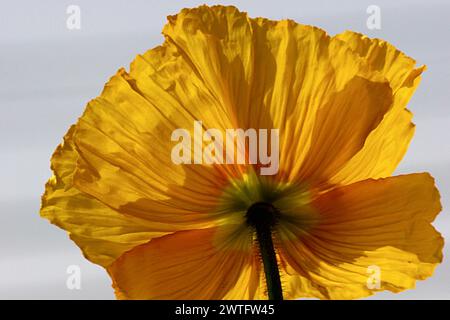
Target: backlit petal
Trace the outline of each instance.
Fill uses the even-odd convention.
[[[420,76],[425,67],[415,68],[416,61],[407,56],[388,43],[378,39],[372,39],[357,33],[348,31],[335,37],[346,43],[360,56],[368,63],[372,72],[379,72],[388,80],[393,92],[393,106],[380,124],[368,137],[363,149],[353,158],[331,179],[335,183],[347,184],[369,178],[378,178],[390,176],[394,171],[406,152],[410,141],[414,133],[414,126],[411,121],[412,115],[406,106],[414,92],[420,82]]]
[[[113,279],[117,297],[123,299],[264,299],[264,295],[261,284],[261,268],[259,258],[254,251],[252,235],[247,228],[240,226],[223,227],[179,232],[153,240],[148,243],[135,248],[118,259],[108,270]]]
[[[175,229],[184,228],[209,227],[224,216],[220,212],[214,215],[218,200],[228,176],[234,174],[224,170],[238,170],[238,167],[222,167],[210,165],[176,165],[171,158],[172,147],[178,142],[171,142],[172,131],[181,128],[188,130],[193,138],[193,121],[200,118],[207,127],[222,127],[218,110],[214,105],[204,102],[199,89],[195,91],[196,83],[189,80],[177,82],[171,79],[177,79],[176,67],[171,73],[163,67],[169,68],[180,59],[179,55],[171,56],[163,47],[154,52],[145,55],[145,60],[160,59],[161,69],[156,71],[142,58],[136,58],[129,76],[123,69],[116,74],[106,86],[101,96],[90,102],[84,114],[77,124],[74,138],[77,150],[81,154],[74,177],[74,183],[81,191],[98,199],[122,213],[135,216],[155,223],[170,224]],[[178,77],[194,77],[191,72],[181,69]],[[183,98],[191,102],[183,103]],[[183,91],[187,97],[177,91]]]
[[[279,231],[285,236],[280,245],[282,264],[285,271],[286,293],[291,298],[310,296],[328,299],[343,299],[364,297],[380,290],[388,290],[397,292],[414,287],[416,279],[421,280],[431,276],[436,266],[442,259],[443,238],[430,224],[441,209],[438,191],[434,185],[434,180],[427,174],[412,174],[377,180],[368,180],[332,190],[316,199],[311,205],[317,210],[321,220],[308,234],[299,234],[286,228]],[[369,289],[367,285],[372,268],[380,268],[380,288]]]
[[[140,244],[148,242],[151,238],[168,234],[163,229],[158,232],[152,231],[152,226],[145,220],[123,215],[101,203],[93,197],[83,194],[72,185],[73,173],[78,156],[73,147],[73,138],[74,127],[72,127],[66,135],[63,143],[57,149],[52,158],[52,168],[55,175],[47,182],[46,191],[42,198],[41,215],[60,227],[69,231],[70,236],[82,250],[85,256],[93,262],[106,267],[126,251]]]
[[[308,181],[314,185],[327,181],[350,159],[363,147],[367,136],[378,126],[384,115],[391,106],[392,101],[391,90],[387,83],[378,83],[369,81],[363,78],[356,77],[346,85],[344,89],[332,96],[330,100],[317,111],[311,136],[311,144],[304,160],[295,165],[290,174],[291,180]],[[295,176],[296,170],[297,167],[299,172]]]
[[[298,24],[290,20],[272,21],[265,19],[249,19],[246,13],[239,12],[235,7],[203,6],[193,9],[185,9],[175,16],[171,16],[163,31],[170,43],[175,43],[189,60],[210,91],[231,117],[235,128],[251,128],[280,129],[280,180],[297,180],[304,179],[319,183],[333,176],[362,148],[369,133],[376,128],[390,106],[392,98],[389,84],[384,82],[384,77],[368,71],[366,63],[341,40],[329,37],[322,29]]]

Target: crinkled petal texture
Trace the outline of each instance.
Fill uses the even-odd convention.
[[[389,82],[393,95],[393,106],[376,129],[372,131],[366,140],[364,147],[330,180],[335,183],[347,184],[370,178],[383,178],[391,175],[405,154],[414,132],[414,126],[411,122],[412,114],[405,107],[420,82],[420,76],[425,67],[415,68],[416,62],[385,41],[369,38],[360,34],[347,31],[334,37],[343,41],[367,63],[371,71],[381,73]]]
[[[321,220],[307,235],[289,230],[281,230],[287,238],[280,246],[281,256],[286,281],[285,292],[290,298],[306,296],[318,297],[326,299],[349,299],[367,296],[378,290],[388,290],[397,292],[414,287],[416,279],[424,279],[430,276],[436,266],[442,259],[443,238],[430,224],[441,209],[439,193],[434,186],[434,180],[427,174],[411,174],[376,180],[366,180],[331,190],[315,199],[311,205],[320,213]],[[380,287],[376,288],[371,287],[371,270],[379,271]]]
[[[280,129],[280,171],[277,178],[288,181],[306,180],[316,184],[325,182],[334,175],[362,148],[367,137],[380,123],[392,106],[393,94],[387,78],[380,73],[372,72],[369,67],[351,47],[337,38],[331,38],[322,30],[288,20],[277,22],[261,19],[250,19],[244,14],[232,7],[200,8],[184,10],[176,16],[170,17],[163,31],[169,43],[176,45],[200,76],[211,93],[232,117],[234,128],[271,128]]]
[[[64,143],[59,146],[52,157],[52,169],[55,175],[48,181],[42,203],[41,215],[60,227],[68,231],[72,240],[81,248],[87,259],[102,266],[108,266],[125,252],[140,244],[145,243],[151,238],[163,235],[167,232],[155,231],[145,220],[121,214],[90,196],[82,193],[74,187],[72,181],[78,155],[73,148],[73,134],[76,127],[71,127],[64,139]]]
[[[261,279],[261,264],[258,254],[253,245],[252,234],[244,225],[236,226],[229,225],[220,227],[188,231],[182,231],[153,240],[126,253],[115,262],[108,270],[112,278],[117,296],[123,299],[263,299],[265,294]]]
[[[76,125],[70,130],[52,158],[53,177],[49,180],[42,202],[41,215],[68,231],[88,259],[107,268],[119,298],[158,298],[162,299],[239,298],[257,299],[266,297],[262,268],[253,234],[246,225],[243,211],[233,209],[225,200],[231,197],[246,198],[234,185],[245,190],[250,185],[243,179],[262,165],[176,164],[172,161],[172,131],[182,128],[194,137],[194,121],[201,121],[203,129],[217,129],[224,134],[227,128],[279,129],[279,172],[265,179],[275,186],[302,186],[311,195],[305,211],[294,217],[301,204],[289,209],[290,220],[280,224],[276,234],[287,297],[352,298],[370,294],[364,284],[367,266],[379,265],[382,273],[382,289],[397,291],[411,287],[416,279],[426,278],[440,259],[441,239],[430,224],[439,209],[439,199],[431,178],[423,174],[376,180],[366,180],[389,177],[405,153],[414,129],[406,105],[418,84],[423,68],[415,68],[415,62],[385,42],[349,32],[331,38],[320,29],[286,20],[277,22],[260,18],[252,19],[234,7],[203,6],[185,10],[170,18],[163,30],[165,43],[136,57],[128,72],[122,69],[109,80],[100,96],[90,102]],[[295,225],[312,211],[315,223],[310,229]],[[198,147],[198,141],[192,141],[192,148]]]

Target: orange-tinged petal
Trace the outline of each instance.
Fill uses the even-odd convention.
[[[343,299],[364,297],[380,290],[388,290],[397,292],[414,287],[416,280],[431,276],[436,266],[442,259],[443,238],[430,224],[441,209],[440,198],[431,176],[427,174],[412,174],[377,180],[367,180],[332,190],[317,198],[311,205],[317,210],[321,220],[308,234],[297,235],[289,229],[279,230],[285,237],[279,246],[286,283],[286,294],[292,298],[311,296],[328,299]],[[371,270],[374,266],[380,270],[380,287],[372,290],[367,285]]]
[[[64,139],[64,143],[59,146],[52,157],[52,168],[55,174],[47,183],[45,193],[42,198],[41,215],[60,227],[69,231],[70,236],[82,250],[88,260],[106,267],[125,252],[140,244],[148,242],[151,238],[167,234],[167,232],[153,230],[152,226],[145,220],[123,215],[105,205],[91,196],[83,194],[72,185],[73,174],[78,156],[74,148],[72,139],[75,127],[71,127]]]
[[[261,268],[259,258],[255,252],[253,245],[252,233],[245,227],[232,225],[200,230],[182,231],[153,240],[126,253],[107,269],[113,279],[117,297],[123,299],[260,299],[265,297],[264,288],[261,284]]]
[[[393,92],[393,106],[378,127],[368,137],[364,146],[331,180],[335,183],[347,184],[369,178],[380,178],[390,176],[393,172],[405,154],[414,133],[414,126],[411,121],[412,115],[406,106],[421,80],[421,74],[425,67],[415,68],[416,61],[407,56],[388,43],[378,39],[372,39],[357,33],[348,31],[335,37],[342,40],[368,64],[372,73],[378,72],[388,80]]]

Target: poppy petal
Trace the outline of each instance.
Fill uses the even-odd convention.
[[[377,83],[356,76],[354,79],[348,82],[344,89],[334,95],[317,111],[311,136],[311,144],[303,161],[294,164],[294,168],[290,174],[290,181],[307,181],[316,186],[332,177],[350,159],[363,147],[366,139],[370,132],[376,128],[382,120],[384,115],[392,105],[392,94],[388,83]]]
[[[259,18],[250,20],[246,13],[239,12],[235,7],[212,6],[202,6],[192,9],[184,9],[178,14],[168,18],[169,22],[162,31],[170,43],[175,43],[191,63],[205,84],[231,117],[235,128],[271,128],[280,129],[280,178],[290,181],[302,179],[324,181],[337,173],[363,146],[367,136],[380,122],[390,105],[392,99],[389,85],[382,76],[368,70],[363,60],[343,41],[330,37],[321,29],[296,23],[290,20],[275,21]],[[326,135],[322,132],[333,132]]]
[[[313,203],[313,207],[318,211],[321,221],[307,234],[298,235],[287,229],[283,230],[284,239],[280,245],[282,264],[287,276],[284,277],[287,295],[291,297],[313,296],[328,299],[344,299],[364,297],[380,290],[388,290],[397,292],[414,287],[416,279],[424,279],[432,275],[435,267],[442,259],[443,238],[430,224],[441,209],[439,193],[435,187],[433,178],[428,174],[411,174],[378,180],[367,180],[332,190],[317,198]],[[367,284],[371,268],[380,268],[380,287],[370,289]]]
[[[63,229],[68,230],[71,238],[82,250],[87,259],[103,266],[108,266],[123,253],[140,244],[148,242],[152,238],[167,234],[162,227],[159,232],[153,232],[151,227],[147,221],[124,215],[112,209],[90,196],[83,194],[72,185],[73,174],[78,156],[74,148],[72,140],[74,129],[73,125],[64,138],[64,143],[59,146],[52,157],[52,168],[55,174],[47,183],[45,193],[42,198],[41,215]]]
[[[413,136],[415,127],[411,121],[413,115],[406,108],[407,103],[420,83],[421,75],[425,67],[415,68],[415,60],[407,56],[388,43],[378,39],[372,39],[357,33],[348,31],[335,37],[345,42],[355,52],[369,64],[371,71],[380,73],[388,80],[393,92],[394,99],[392,108],[386,115],[378,127],[370,133],[363,148],[331,179],[333,183],[349,184],[358,181],[370,178],[383,178],[391,175],[403,157]]]
[[[117,298],[124,299],[256,299],[265,297],[261,289],[260,261],[253,247],[252,235],[245,227],[237,226],[221,226],[223,227],[198,230],[182,231],[153,240],[146,244],[141,245],[126,253],[107,269],[113,280]]]
[[[197,165],[180,165],[173,162],[171,156],[172,148],[176,142],[171,143],[172,131],[180,128],[189,130],[193,138],[193,115],[168,92],[149,83],[141,84],[139,79],[132,78],[122,69],[107,84],[101,96],[91,101],[76,126],[74,137],[75,144],[79,157],[74,175],[74,185],[81,191],[97,199],[120,212],[153,222],[172,225],[173,230],[210,227],[224,216],[214,213],[218,205],[218,199],[227,181],[228,173],[217,166],[203,164]],[[212,112],[204,122],[209,125],[219,124],[213,115],[216,111]],[[215,107],[206,106],[200,112],[207,113]],[[138,87],[147,85],[149,92],[142,92]],[[149,66],[146,75],[150,78],[151,72],[156,73]],[[159,77],[163,75],[165,71],[159,71]],[[135,64],[136,68],[144,66]]]

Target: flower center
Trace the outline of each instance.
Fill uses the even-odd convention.
[[[282,300],[283,298],[277,255],[274,244],[274,239],[279,246],[284,242],[293,238],[297,239],[300,231],[304,234],[318,222],[318,216],[315,210],[311,205],[312,194],[307,184],[294,184],[278,181],[275,177],[259,176],[251,169],[238,178],[229,180],[229,185],[225,187],[220,200],[218,211],[236,222],[245,224],[245,228],[249,228],[253,230],[252,237],[256,240],[264,270],[268,296],[272,300]]]
[[[280,214],[278,210],[270,203],[266,202],[257,202],[252,205],[248,208],[246,215],[246,220],[249,225],[253,227],[264,225],[270,228],[275,225]]]

